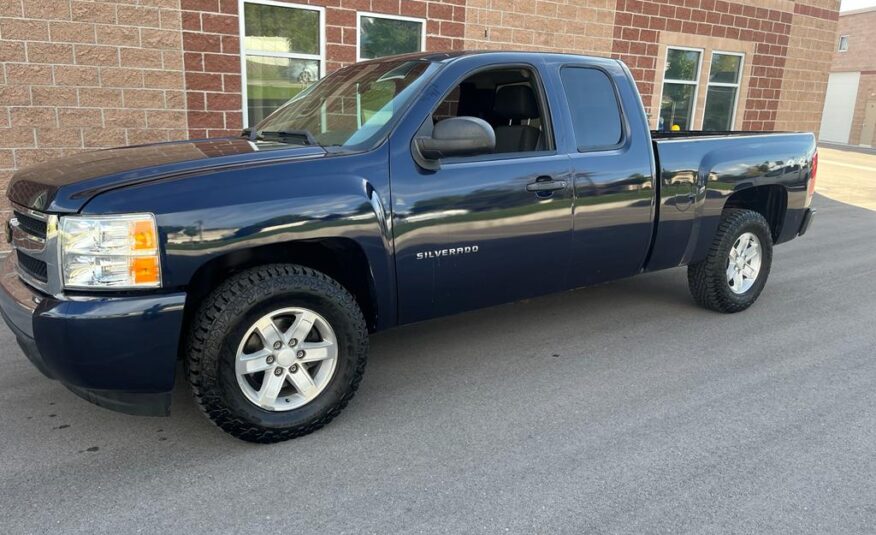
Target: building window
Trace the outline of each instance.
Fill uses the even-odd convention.
[[[245,126],[255,125],[272,112],[321,77],[324,71],[324,8],[264,0],[240,0],[242,46],[241,51],[243,83],[244,121]]]
[[[703,120],[702,131],[728,131],[733,129],[744,56],[743,54],[723,52],[712,52]]]
[[[425,50],[425,19],[360,12],[358,16],[358,27],[357,60],[372,59],[390,55],[417,52]]]
[[[658,130],[691,130],[693,126],[702,56],[702,49],[697,49],[674,47],[669,47],[667,52],[663,83]]]
[[[848,50],[848,35],[844,35],[839,37],[838,50],[840,52],[844,52]]]

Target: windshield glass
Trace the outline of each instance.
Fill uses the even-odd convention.
[[[436,67],[432,62],[418,60],[399,60],[357,64],[340,70],[324,78],[292,99],[257,125],[254,132],[255,138],[304,145],[317,144],[327,147],[364,148],[374,143],[385,131]]]

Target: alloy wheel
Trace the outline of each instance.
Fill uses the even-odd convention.
[[[237,349],[235,367],[239,387],[249,401],[266,410],[273,411],[288,411],[305,405],[317,397],[327,386],[335,373],[338,357],[338,343],[334,332],[327,320],[316,312],[305,308],[291,307],[273,311],[261,317],[247,330]]]
[[[745,232],[737,238],[729,253],[726,270],[726,278],[731,291],[736,294],[742,294],[748,291],[754,284],[759,274],[762,260],[760,241],[756,235],[750,232]]]

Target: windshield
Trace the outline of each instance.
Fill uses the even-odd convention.
[[[292,99],[257,125],[254,134],[255,138],[305,145],[318,144],[327,147],[364,148],[374,143],[385,131],[436,67],[428,61],[414,60],[399,60],[357,64],[340,70],[324,78]]]

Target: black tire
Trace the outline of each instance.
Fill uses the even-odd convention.
[[[365,320],[357,302],[343,286],[323,273],[297,265],[275,264],[254,268],[235,275],[216,288],[203,303],[190,325],[187,341],[186,372],[197,403],[206,416],[216,425],[233,436],[250,442],[269,443],[292,439],[315,431],[328,423],[341,412],[353,396],[362,378],[367,358],[368,336]],[[247,329],[264,314],[286,306],[301,306],[318,312],[330,323],[338,342],[338,354],[335,372],[325,389],[306,405],[287,411],[269,411],[258,406],[248,400],[238,385],[235,369],[237,347]]]
[[[688,265],[688,279],[690,292],[697,303],[707,309],[725,313],[733,313],[745,310],[755,302],[765,286],[771,267],[773,242],[770,227],[762,215],[753,211],[741,209],[727,209],[723,213],[712,245],[704,261]],[[762,257],[760,270],[752,286],[746,292],[739,294],[733,292],[727,279],[726,273],[730,251],[739,236],[747,232],[753,233],[760,240]]]

